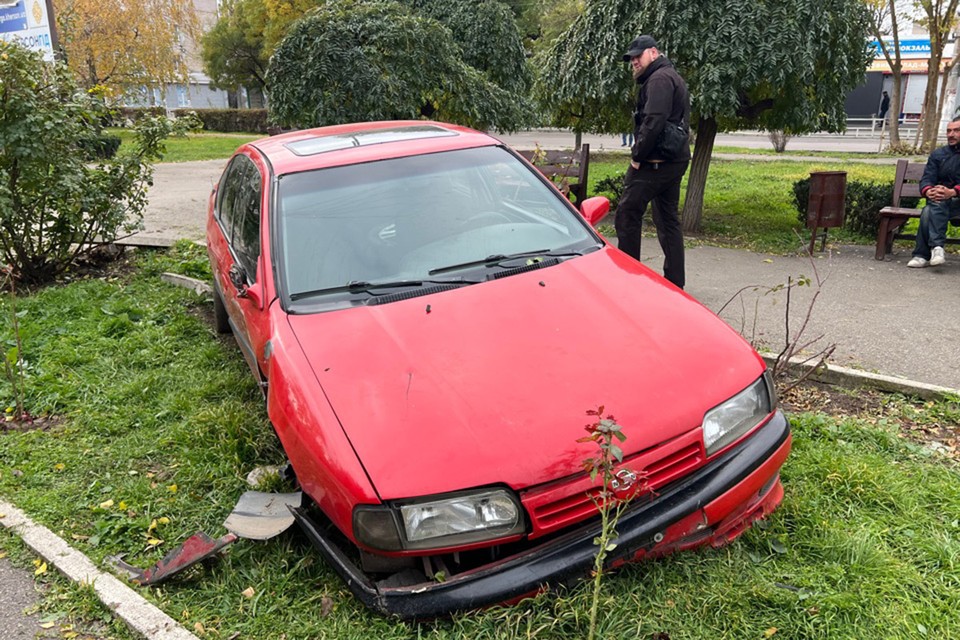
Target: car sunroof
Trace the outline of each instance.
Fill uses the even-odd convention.
[[[290,151],[299,156],[306,156],[338,150],[370,145],[419,139],[457,136],[457,132],[431,125],[422,125],[393,128],[357,131],[339,134],[323,136],[295,141],[285,144]]]

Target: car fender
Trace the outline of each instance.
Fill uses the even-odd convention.
[[[356,504],[376,504],[380,501],[322,388],[316,378],[286,320],[277,316],[269,343],[267,408],[269,417],[305,493],[311,497],[340,530],[352,538],[352,511]]]

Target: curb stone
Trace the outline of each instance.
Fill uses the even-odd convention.
[[[91,585],[102,603],[134,632],[147,640],[199,640],[196,636],[186,630],[174,620],[114,576],[99,570],[88,557],[71,547],[61,538],[48,529],[34,522],[22,511],[10,503],[0,498],[0,524],[17,535],[37,554],[75,583]]]
[[[950,396],[960,397],[960,390],[914,381],[908,379],[856,370],[827,363],[824,367],[810,375],[810,379],[849,388],[868,387],[879,390],[916,396],[928,400],[940,400]],[[790,359],[790,365],[805,371],[817,368],[800,356]],[[771,367],[777,360],[777,354],[762,351],[761,356]]]

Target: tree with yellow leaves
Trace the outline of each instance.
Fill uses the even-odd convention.
[[[54,0],[60,39],[68,64],[85,88],[102,86],[115,93],[138,87],[160,87],[167,83],[187,81],[186,47],[189,41],[196,41],[201,32],[200,23],[192,0],[139,0],[132,2],[103,2],[99,0]]]

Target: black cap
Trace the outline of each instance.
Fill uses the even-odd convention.
[[[659,47],[654,39],[654,38],[648,35],[641,35],[630,43],[628,50],[622,57],[624,62],[628,62],[633,58],[642,55],[645,50],[652,47]]]

